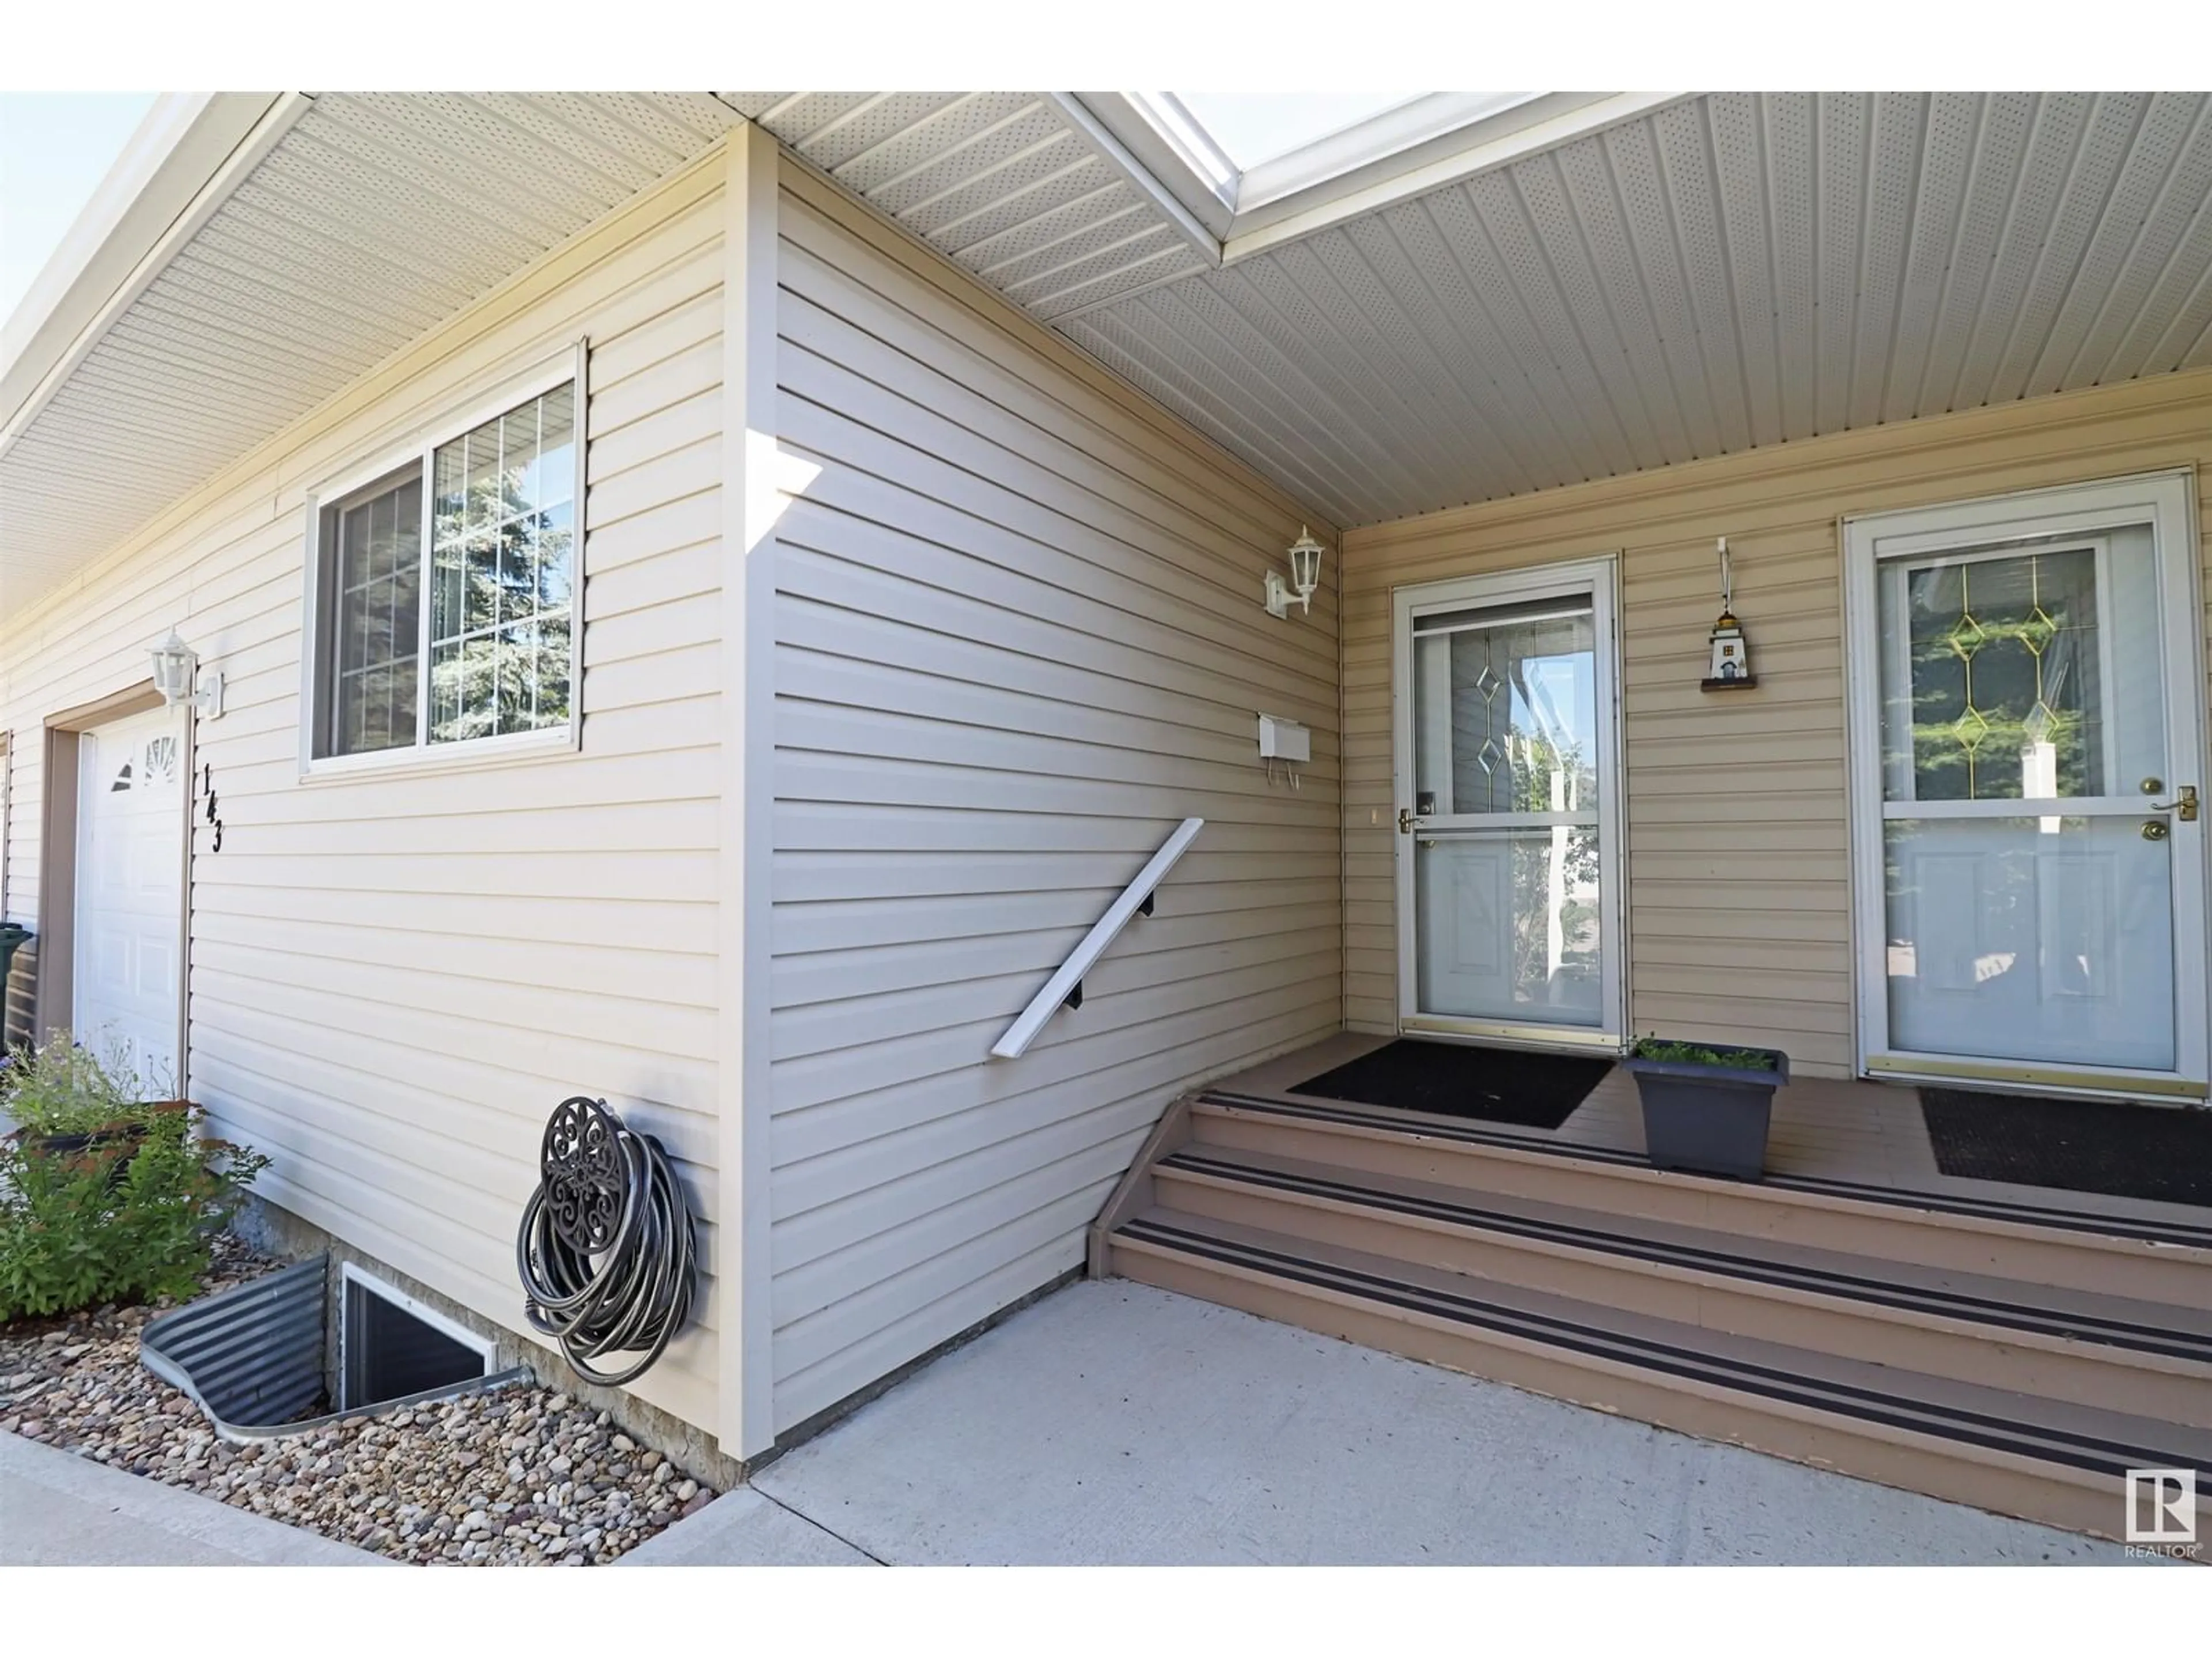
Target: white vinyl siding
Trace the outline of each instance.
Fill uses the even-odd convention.
[[[780,211],[779,439],[805,483],[778,521],[772,1158],[775,1427],[786,1430],[1080,1262],[1084,1230],[1164,1106],[1188,1084],[1334,1031],[1341,1016],[1335,559],[1308,617],[1267,617],[1261,584],[1297,533],[1303,510],[927,252],[787,161]],[[1058,1014],[1023,1060],[989,1061],[990,1045],[1182,817],[1208,820],[1146,919],[1134,921],[1091,975],[1081,1009]],[[1255,747],[1257,711],[1305,721],[1315,749],[1300,791],[1268,784]]]
[[[193,814],[190,1082],[221,1129],[273,1155],[264,1194],[510,1330],[522,1324],[513,1243],[547,1115],[568,1093],[599,1095],[668,1145],[701,1217],[705,1262],[717,1260],[717,939],[721,156],[718,153],[629,203],[277,438],[29,615],[0,623],[0,724],[18,732],[7,911],[35,921],[43,719],[144,679],[148,649],[173,625],[226,683],[227,713],[199,722],[196,763],[210,769],[225,829],[219,854],[204,811]],[[591,339],[582,747],[513,763],[301,781],[299,763],[306,491],[481,405],[583,335]],[[634,1389],[642,1398],[708,1430],[717,1422],[716,1305],[709,1280],[701,1320]]]

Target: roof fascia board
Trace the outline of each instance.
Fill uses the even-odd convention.
[[[1224,242],[1222,262],[1227,264],[1340,222],[1503,167],[1605,129],[1641,118],[1696,94],[1686,92],[1552,94],[1534,99],[1344,175],[1326,179],[1236,215]]]
[[[1142,119],[1147,128],[1163,138],[1182,163],[1195,173],[1207,191],[1233,211],[1242,177],[1242,171],[1213,139],[1203,124],[1174,93],[1121,94],[1133,113]]]
[[[1209,264],[1219,263],[1221,246],[1233,219],[1235,174],[1219,182],[1207,175],[1207,152],[1218,155],[1207,143],[1205,152],[1194,148],[1139,99],[1123,92],[1048,93],[1059,109],[1149,197],[1181,225],[1198,229],[1203,243],[1200,249]]]
[[[1438,93],[1419,97],[1239,174],[1230,170],[1227,160],[1171,94],[1103,92],[1047,94],[1139,190],[1174,219],[1210,264],[1223,265],[1656,111],[1696,94],[1667,90],[1655,93]],[[1129,298],[1158,283],[1126,289],[1055,315],[1057,324]],[[1177,132],[1178,117],[1192,131]]]
[[[1236,225],[1259,228],[1259,211],[1310,190],[1343,190],[1377,170],[1402,171],[1438,149],[1464,144],[1472,128],[1487,131],[1522,106],[1560,94],[1534,92],[1466,93],[1425,94],[1243,170],[1235,191]]]
[[[152,110],[0,336],[0,453],[9,448],[112,325],[145,289],[313,102],[302,93],[170,94]]]
[[[33,342],[58,326],[74,335],[65,301],[75,295],[80,308],[89,311],[115,284],[88,297],[88,271],[105,248],[117,240],[150,243],[152,235],[116,237],[126,216],[166,223],[175,213],[161,211],[158,184],[164,174],[173,181],[191,169],[179,152],[221,94],[205,93],[167,93],[158,95],[36,275],[12,313],[0,322],[0,380],[9,376]]]
[[[177,149],[216,98],[216,93],[161,93],[124,143],[124,148],[52,249],[11,313],[0,320],[0,376],[11,373],[28,345],[53,325],[66,327],[67,316],[58,316],[70,292],[84,293],[84,274],[128,214],[154,217],[159,211],[149,186],[161,170],[181,173]]]

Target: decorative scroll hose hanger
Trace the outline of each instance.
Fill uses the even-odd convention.
[[[525,1209],[517,1236],[517,1267],[526,1293],[525,1315],[535,1328],[557,1340],[571,1368],[587,1382],[610,1386],[625,1385],[654,1364],[690,1316],[695,1289],[696,1246],[692,1215],[664,1149],[654,1136],[632,1132],[602,1102],[578,1095],[563,1101],[549,1119],[541,1147],[541,1181]],[[594,1363],[608,1354],[642,1354],[624,1370],[601,1370]]]

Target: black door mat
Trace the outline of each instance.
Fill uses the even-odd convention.
[[[2185,1205],[2212,1206],[2212,1109],[2163,1107],[1923,1087],[1919,1095],[1939,1170],[1948,1176]]]
[[[1553,1131],[1561,1126],[1613,1066],[1612,1060],[1401,1039],[1394,1041],[1348,1063],[1292,1086],[1288,1092]]]

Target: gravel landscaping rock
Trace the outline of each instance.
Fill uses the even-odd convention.
[[[515,1386],[376,1418],[351,1417],[318,1433],[238,1445],[220,1440],[189,1399],[147,1372],[137,1357],[140,1328],[163,1308],[106,1306],[88,1313],[0,1328],[0,1428],[407,1562],[454,1565],[594,1564],[612,1560],[717,1494],[564,1393],[538,1386]],[[204,1291],[211,1294],[282,1266],[224,1237]]]

